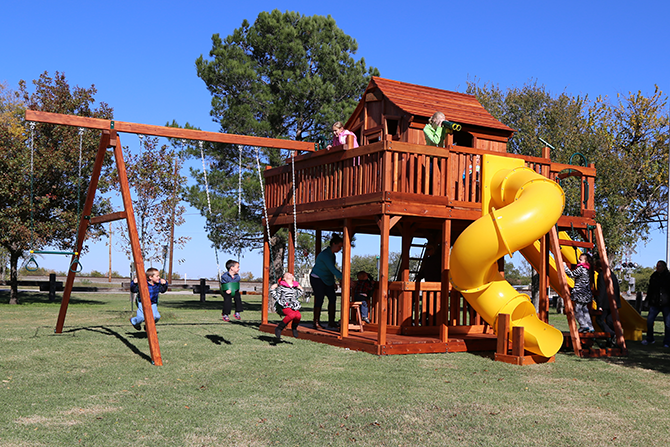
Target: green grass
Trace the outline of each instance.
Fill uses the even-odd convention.
[[[666,446],[670,423],[670,350],[631,341],[629,357],[612,359],[580,359],[569,353],[558,353],[556,363],[521,367],[492,361],[485,357],[466,353],[379,357],[285,336],[281,344],[259,330],[260,300],[246,297],[243,322],[221,323],[219,298],[210,296],[203,306],[195,295],[171,294],[162,297],[159,308],[163,317],[157,327],[164,367],[151,366],[146,335],[133,329],[127,319],[132,315],[127,294],[73,294],[63,334],[53,334],[59,303],[48,303],[46,293],[22,292],[20,306],[9,306],[6,292],[0,294],[0,406],[0,446],[228,446],[310,446],[333,445],[382,446]],[[563,316],[551,315],[555,322],[564,325]],[[307,303],[302,319],[312,318]]]

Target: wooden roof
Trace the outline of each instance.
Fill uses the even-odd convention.
[[[516,132],[511,128],[505,125],[495,118],[482,106],[474,95],[460,93],[412,84],[377,77],[373,77],[366,91],[370,90],[375,86],[394,104],[411,115],[428,118],[436,111],[442,111],[448,120],[463,124],[479,126],[511,132]]]

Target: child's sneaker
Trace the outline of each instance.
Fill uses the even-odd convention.
[[[234,317],[237,320],[241,320],[241,317],[239,312],[235,312]]]
[[[132,318],[129,319],[131,320],[129,320],[132,326],[137,330],[141,330],[141,324],[139,323],[135,324],[132,322]]]
[[[224,322],[229,322],[230,320],[228,315],[224,315],[223,314],[222,319]]]

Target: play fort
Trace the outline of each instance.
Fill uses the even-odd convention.
[[[314,143],[208,132],[32,111],[26,111],[26,121],[95,129],[102,134],[72,256],[72,265],[79,265],[79,256],[89,225],[126,219],[147,325],[147,335],[153,363],[162,364],[155,327],[151,317],[144,268],[120,142],[120,132],[173,138],[286,149],[294,154],[285,166],[264,170],[266,212],[263,265],[264,271],[262,331],[273,333],[278,322],[269,320],[270,252],[269,238],[282,228],[288,229],[288,271],[294,268],[296,231],[316,231],[316,253],[320,252],[322,236],[334,232],[343,234],[341,321],[339,332],[300,326],[300,338],[380,355],[485,351],[494,351],[497,360],[520,364],[551,361],[562,346],[568,346],[579,356],[625,355],[625,337],[639,339],[644,322],[622,299],[622,318],[613,310],[618,347],[593,350],[592,343],[600,334],[578,334],[569,296],[571,281],[563,271],[564,260],[573,264],[581,249],[597,250],[606,267],[608,263],[602,232],[595,219],[594,186],[596,171],[593,165],[581,166],[551,162],[550,146],[543,147],[536,158],[506,153],[507,142],[515,132],[490,115],[473,96],[373,77],[345,127],[356,135],[361,147],[349,149],[318,150]],[[351,240],[355,234],[379,235],[379,274],[370,304],[370,324],[361,320],[356,303],[351,303]],[[103,161],[110,148],[119,173],[124,209],[106,216],[90,216]],[[503,278],[503,257],[519,251],[540,274],[539,309],[535,309],[526,295],[517,293]],[[426,146],[422,130],[435,110],[443,112],[452,125],[453,132],[447,135],[445,147]],[[550,286],[564,298],[570,331],[565,335],[547,323],[549,306],[547,291]],[[416,271],[427,258],[425,244],[416,241],[429,241],[434,248],[440,274],[428,281],[415,282]],[[568,180],[579,182],[579,202],[568,215],[564,213],[565,196],[559,182]],[[61,333],[77,268],[70,268],[55,332]],[[401,237],[400,265],[389,265],[389,238]],[[605,267],[605,277],[611,297],[612,284]]]

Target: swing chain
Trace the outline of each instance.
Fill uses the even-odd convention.
[[[292,179],[293,208],[293,215],[294,233],[293,237],[294,251],[297,247],[297,241],[298,233],[297,228],[296,193],[295,165],[295,150],[291,151]]]
[[[259,150],[256,146],[255,150],[256,152],[256,160],[257,170],[261,191],[263,207],[265,221],[268,240],[268,246],[270,251],[270,255],[271,263],[273,262],[272,253],[272,249],[270,229],[269,219],[267,211],[265,196],[265,190],[262,178],[260,166],[260,155]],[[271,266],[270,273],[271,283],[274,283],[274,270]]]
[[[241,222],[242,217],[241,214],[242,190],[242,145],[238,145],[238,153],[239,151],[238,160],[238,222]],[[241,257],[241,238],[238,238],[238,246],[237,248],[238,250],[237,254],[238,262]]]
[[[203,143],[202,139],[198,142],[200,150],[203,169],[203,176],[205,185],[207,201],[208,205],[208,214],[211,218],[212,211],[208,181],[206,167],[205,159],[204,154]],[[217,274],[220,282],[221,273],[219,257],[218,256],[218,251],[215,247],[215,255],[217,267]]]

